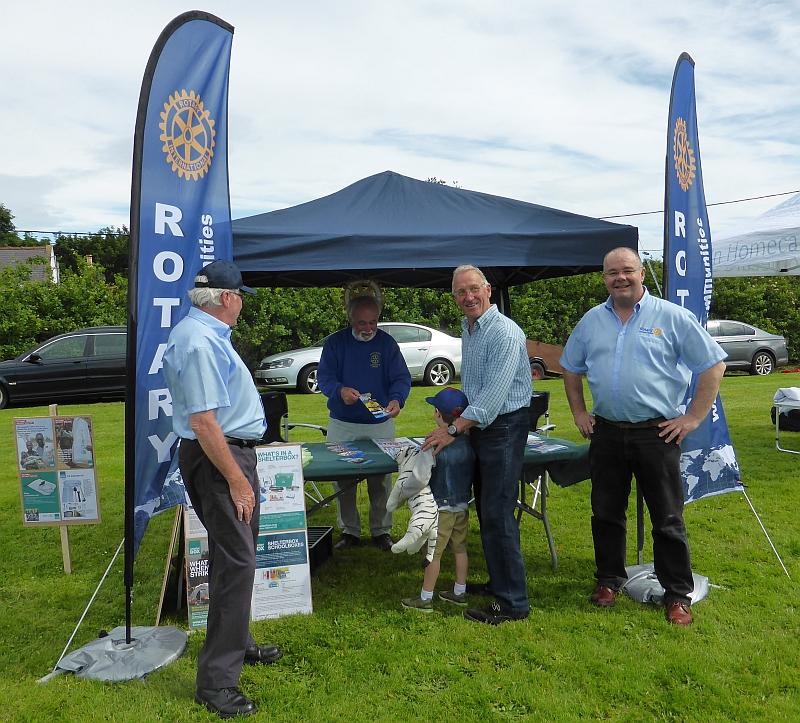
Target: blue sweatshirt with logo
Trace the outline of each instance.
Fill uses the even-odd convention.
[[[347,327],[329,337],[324,345],[317,373],[318,386],[328,399],[327,405],[332,418],[349,423],[374,424],[384,421],[375,418],[365,405],[359,402],[352,405],[345,405],[339,393],[343,386],[354,388],[362,394],[368,393],[384,407],[392,400],[397,400],[402,408],[411,389],[411,377],[396,341],[383,330],[378,329],[374,338],[367,343],[354,338],[351,327]]]

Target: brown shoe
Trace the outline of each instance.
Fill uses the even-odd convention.
[[[681,626],[686,627],[692,624],[693,620],[689,604],[682,601],[672,601],[667,606],[665,612],[666,620],[670,623]]]
[[[611,607],[615,605],[616,599],[617,591],[607,586],[598,583],[590,597],[591,604],[601,607]]]

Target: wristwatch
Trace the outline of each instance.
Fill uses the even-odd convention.
[[[448,434],[452,436],[452,437],[456,437],[460,434],[455,424],[452,424],[448,425],[447,430]]]

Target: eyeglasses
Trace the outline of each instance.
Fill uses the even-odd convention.
[[[614,269],[606,271],[603,271],[603,278],[614,278],[620,276],[632,276],[638,273],[642,270],[630,267],[627,267],[619,270]]]
[[[476,285],[470,286],[466,288],[459,288],[453,292],[456,298],[464,298],[468,294],[475,295],[479,293],[482,289],[486,287],[486,283],[481,285]]]
[[[227,289],[228,293],[233,294],[240,297],[241,298],[243,298],[243,295],[240,291],[231,289]]]

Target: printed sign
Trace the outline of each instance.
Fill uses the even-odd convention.
[[[17,465],[19,473],[24,526],[77,524],[95,524],[100,522],[99,496],[96,477],[92,418],[85,416],[60,416],[54,417],[20,418],[14,419]]]

